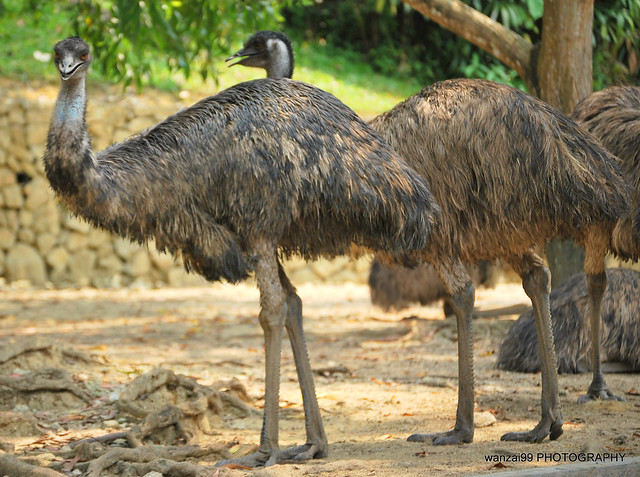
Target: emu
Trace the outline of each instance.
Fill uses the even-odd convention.
[[[444,312],[446,316],[452,315],[453,311],[447,301],[447,295],[440,279],[432,266],[426,263],[410,268],[397,265],[386,265],[374,258],[371,264],[369,279],[370,298],[373,304],[385,310],[400,310],[409,306],[413,303],[418,303],[422,305],[427,305],[444,298]],[[482,285],[489,287],[495,286],[495,273],[494,264],[482,260],[477,266],[466,266],[467,271],[475,287]]]
[[[640,347],[638,341],[640,334],[640,305],[638,301],[638,291],[640,287],[640,272],[621,268],[607,269],[608,285],[602,301],[602,327],[598,340],[601,349],[602,361],[618,361],[627,365],[632,372],[640,371]],[[554,340],[557,357],[558,373],[579,373],[593,368],[593,353],[591,349],[592,338],[589,333],[590,327],[587,320],[589,305],[586,277],[584,273],[575,275],[551,292],[550,301]],[[521,315],[511,326],[500,347],[497,362],[498,369],[521,372],[539,372],[540,362],[536,346],[535,326],[532,311],[530,310]]]
[[[421,258],[432,265],[442,281],[457,319],[459,370],[458,407],[454,429],[446,432],[410,435],[408,440],[438,444],[454,444],[472,441],[474,432],[473,420],[474,394],[472,319],[475,287],[463,264],[501,258],[520,275],[525,291],[532,301],[542,365],[542,409],[540,422],[530,431],[506,433],[501,440],[540,442],[546,437],[556,439],[563,433],[549,305],[550,275],[543,259],[534,251],[554,237],[571,239],[586,247],[585,271],[590,292],[591,321],[599,321],[602,295],[606,287],[604,256],[611,247],[611,239],[615,223],[628,212],[629,189],[616,158],[602,148],[595,139],[558,111],[536,98],[508,86],[482,80],[459,79],[440,82],[426,88],[369,122],[427,183],[442,209],[442,216],[436,224]],[[261,49],[248,49],[256,37],[247,41],[244,51],[247,57],[233,63],[259,67],[257,56],[284,50],[272,48],[278,39],[263,33],[262,37],[272,39]],[[615,399],[603,380],[591,384],[586,398]],[[277,61],[278,68],[267,69],[273,75],[287,76],[286,61]]]
[[[578,372],[583,369],[587,360],[593,372],[593,383],[603,381],[600,365],[600,347],[606,357],[629,363],[633,369],[640,369],[640,340],[637,295],[640,282],[636,272],[619,270],[609,270],[611,285],[603,297],[603,330],[598,321],[588,324],[577,315],[576,311],[588,311],[584,299],[584,279],[578,275],[552,294],[551,302],[559,372]],[[614,86],[591,94],[577,104],[571,117],[599,139],[606,149],[618,157],[622,164],[626,178],[632,185],[630,205],[631,212],[619,221],[614,231],[612,247],[615,254],[626,260],[640,260],[640,243],[637,233],[640,228],[640,88],[629,86]],[[523,344],[531,335],[528,313],[524,313],[511,328],[501,347],[497,365],[502,369],[527,372],[536,370],[537,354],[530,344]],[[584,355],[590,347],[592,355],[590,361]],[[588,346],[587,335],[590,329],[592,346]]]
[[[335,97],[312,86],[289,80],[264,79],[239,84],[173,115],[146,131],[94,154],[85,121],[86,99],[85,77],[91,61],[90,48],[80,37],[70,37],[54,45],[55,61],[62,81],[51,122],[44,159],[45,173],[58,199],[71,211],[96,226],[141,243],[154,238],[159,249],[182,256],[186,267],[211,280],[238,282],[254,271],[260,293],[259,321],[265,335],[265,409],[259,450],[242,461],[245,466],[268,465],[293,459],[303,460],[327,455],[328,447],[317,400],[302,327],[302,303],[281,265],[281,258],[296,253],[308,259],[346,254],[353,243],[410,263],[412,254],[422,249],[440,211],[426,185],[376,133]],[[278,447],[278,412],[281,340],[285,327],[291,342],[304,402],[307,438],[305,445],[280,451]]]

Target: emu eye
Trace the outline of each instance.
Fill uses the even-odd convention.
[[[85,60],[88,58],[88,54],[86,52],[84,55],[83,53],[80,57],[80,59],[84,61]]]
[[[60,54],[57,52],[56,51],[54,55],[55,59],[60,59]]]

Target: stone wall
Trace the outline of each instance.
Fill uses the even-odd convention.
[[[136,245],[90,226],[86,223],[73,217],[55,201],[43,171],[42,161],[49,122],[58,90],[51,86],[32,88],[21,85],[1,83],[0,88],[0,274],[7,283],[25,280],[36,286],[80,286],[113,287],[133,285],[150,286],[180,286],[206,283],[203,279],[185,272],[179,259],[159,253],[152,244],[147,247]],[[195,100],[183,103],[168,95],[154,94],[145,96],[125,95],[107,91],[96,91],[89,88],[87,119],[94,148],[100,150],[160,121]],[[308,281],[355,282],[366,283],[369,266],[369,259],[353,261],[344,258],[307,264],[300,260],[289,261],[285,266],[294,284]]]

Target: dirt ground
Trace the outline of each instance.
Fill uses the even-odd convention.
[[[561,375],[559,385],[565,423],[561,439],[534,445],[499,441],[504,432],[531,429],[539,418],[540,376],[495,370],[495,353],[515,315],[480,317],[475,322],[476,405],[479,423],[490,424],[476,429],[474,444],[442,447],[406,442],[411,433],[447,430],[454,424],[457,396],[457,366],[455,321],[444,317],[441,303],[387,314],[371,305],[366,285],[303,285],[298,288],[305,307],[305,327],[319,401],[330,445],[330,455],[325,459],[253,470],[211,467],[221,457],[250,452],[259,441],[264,390],[262,333],[257,321],[258,295],[253,283],[236,286],[221,285],[187,289],[54,290],[2,289],[0,305],[0,441],[9,454],[0,454],[0,464],[11,453],[25,462],[71,476],[88,475],[319,476],[354,477],[377,476],[471,475],[560,464],[585,452],[640,456],[640,382],[637,374],[607,374],[608,386],[628,402],[575,403],[590,383],[590,375]],[[285,343],[282,368],[280,442],[282,447],[305,442],[303,410],[290,347]],[[172,445],[171,456],[186,452],[182,468],[154,474],[150,463],[145,468],[127,448],[148,449],[154,441]],[[529,302],[518,284],[503,284],[494,289],[478,289],[476,309],[490,310]],[[159,414],[171,422],[152,431],[140,408],[153,401],[171,404],[180,407],[178,420]],[[522,454],[528,462],[493,462]],[[28,385],[33,369],[42,386]],[[104,442],[83,443],[90,436]],[[157,389],[148,383],[162,381]]]

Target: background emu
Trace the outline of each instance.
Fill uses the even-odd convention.
[[[640,347],[638,343],[640,336],[640,308],[638,302],[638,292],[640,288],[640,273],[630,269],[615,268],[607,270],[608,286],[602,301],[602,327],[599,339],[603,361],[617,361],[627,364],[632,371],[640,371]],[[551,312],[555,347],[558,361],[558,372],[563,373],[577,373],[592,369],[591,339],[589,333],[590,327],[587,320],[589,305],[585,274],[576,274],[550,293]],[[521,315],[517,321],[511,326],[499,349],[497,367],[504,370],[523,372],[539,372],[540,362],[536,346],[537,341],[533,313],[529,310]]]
[[[153,238],[160,249],[182,255],[186,266],[210,280],[237,282],[255,270],[261,305],[259,320],[265,335],[266,365],[264,418],[259,451],[241,460],[244,465],[273,464],[286,459],[305,459],[327,455],[328,448],[315,393],[302,327],[302,304],[280,265],[280,256],[296,253],[310,259],[345,253],[353,243],[400,257],[423,248],[437,209],[424,182],[352,111],[328,93],[300,82],[268,79],[242,83],[179,112],[140,134],[94,155],[85,124],[85,76],[91,59],[88,45],[78,37],[70,37],[54,46],[55,59],[62,81],[50,127],[44,160],[45,172],[58,198],[72,211],[94,225],[140,242]],[[304,402],[307,444],[291,449],[278,451],[278,407],[281,337],[285,326],[291,341]]]
[[[586,292],[584,277],[576,276],[552,294],[552,309],[554,334],[560,372],[576,372],[586,360],[593,371],[593,383],[603,380],[600,365],[600,346],[605,358],[624,361],[630,364],[633,369],[640,369],[640,304],[637,299],[640,282],[637,272],[618,270],[609,270],[611,284],[603,300],[603,328],[585,323],[575,312],[588,310],[584,296]],[[597,137],[606,148],[621,160],[626,179],[633,185],[630,197],[631,213],[619,220],[613,235],[613,251],[623,259],[640,260],[640,242],[637,232],[640,226],[640,87],[615,86],[591,94],[576,105],[572,117]],[[531,346],[523,343],[532,335],[528,315],[524,314],[511,328],[500,350],[498,366],[504,369],[519,371],[532,371],[536,369],[537,353]],[[590,329],[592,346],[588,346],[587,337]],[[590,347],[592,356],[585,360],[585,354]]]
[[[599,324],[602,295],[606,287],[604,256],[611,247],[611,236],[617,220],[628,212],[628,188],[616,159],[570,119],[540,100],[511,87],[481,80],[448,80],[424,89],[370,122],[388,143],[427,181],[443,212],[423,252],[423,259],[432,264],[442,281],[456,315],[458,330],[459,382],[458,407],[454,429],[443,433],[411,435],[409,440],[449,444],[473,441],[474,383],[472,345],[473,284],[463,264],[502,258],[522,277],[524,290],[532,300],[542,364],[542,417],[533,431],[506,433],[501,439],[538,442],[548,436],[555,440],[562,432],[562,418],[558,398],[557,375],[549,308],[550,274],[543,261],[533,250],[555,237],[572,239],[586,248],[585,270],[590,292],[591,323]],[[593,381],[586,398],[614,398],[603,381]],[[270,74],[285,76],[289,68],[270,68]],[[262,54],[258,52],[249,53],[249,57]]]
[[[447,316],[453,314],[442,282],[432,266],[427,263],[423,263],[415,267],[410,268],[392,264],[384,264],[375,257],[372,262],[368,281],[372,303],[386,310],[399,310],[407,307],[414,303],[418,303],[422,305],[427,305],[444,298],[444,312]],[[471,278],[474,286],[483,285],[490,287],[495,285],[497,269],[493,263],[482,261],[476,266],[466,266],[467,272]]]

